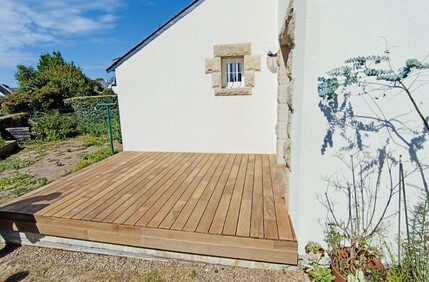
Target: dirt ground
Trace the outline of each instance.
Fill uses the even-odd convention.
[[[21,145],[22,149],[21,151],[11,156],[7,159],[32,160],[36,160],[36,162],[30,166],[16,170],[14,169],[10,169],[0,172],[1,177],[11,177],[17,173],[33,175],[35,179],[46,178],[47,182],[48,183],[58,179],[66,175],[82,160],[81,155],[89,153],[94,153],[100,148],[96,146],[87,147],[83,146],[85,139],[84,135],[61,142],[55,142],[41,145],[37,144],[28,144]],[[17,196],[7,190],[0,190],[0,204],[4,203],[11,200]],[[122,150],[122,145],[116,142],[115,141],[114,146],[117,149]]]
[[[303,281],[303,275],[301,271],[283,271],[251,269],[205,264],[178,262],[164,262],[122,257],[97,255],[26,246],[18,247],[0,245],[0,281],[140,281],[144,282],[181,281],[241,281],[245,282],[256,281],[266,282],[289,281]]]
[[[261,281],[265,282],[274,281],[303,281],[303,275],[301,271],[273,271],[214,265],[180,262],[165,262],[123,257],[107,256],[25,246],[7,246],[0,244],[0,281],[136,281],[148,282],[177,281]],[[21,160],[30,159],[36,160],[32,165],[17,170],[9,169],[0,173],[2,177],[10,177],[18,173],[32,175],[36,178],[46,178],[49,183],[69,173],[82,159],[82,154],[93,153],[100,148],[95,146],[87,147],[83,146],[85,141],[83,136],[69,140],[45,145],[24,145],[24,149],[10,157]],[[0,192],[0,204],[9,201],[17,196],[8,190]],[[120,144],[115,144],[115,148],[121,148]]]

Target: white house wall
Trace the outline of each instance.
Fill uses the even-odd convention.
[[[399,68],[409,58],[425,59],[429,54],[429,19],[426,14],[429,9],[429,2],[418,0],[403,1],[397,0],[364,1],[342,0],[311,0],[297,4],[297,43],[294,64],[296,83],[294,98],[295,113],[293,118],[292,139],[292,170],[291,189],[289,206],[301,252],[306,242],[310,240],[323,241],[322,225],[326,218],[326,210],[317,199],[317,195],[323,195],[326,188],[326,182],[322,180],[322,176],[340,172],[341,167],[337,159],[333,157],[335,149],[328,149],[326,155],[321,155],[321,146],[327,128],[326,121],[318,107],[317,78],[325,75],[328,70],[341,66],[347,58],[365,55],[382,54],[386,47],[385,38],[390,48],[394,66]],[[388,100],[388,106],[394,110],[403,110],[404,106],[412,109],[409,100],[399,99]],[[425,115],[429,115],[428,98],[418,98]],[[422,156],[429,156],[428,143]],[[402,153],[406,156],[407,152],[397,150],[396,156]],[[374,140],[374,144],[380,141]]]
[[[277,103],[276,99],[277,75],[269,70],[266,62],[267,57],[263,50],[268,43],[277,41],[277,0],[271,0],[207,0],[116,69],[124,149],[128,151],[171,151],[257,153],[276,153],[276,139],[275,132]],[[255,72],[255,85],[250,96],[215,96],[212,87],[212,76],[205,73],[205,58],[213,58],[213,46],[217,45],[251,43],[252,55],[261,55],[261,72]]]

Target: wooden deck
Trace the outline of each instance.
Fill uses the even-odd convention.
[[[195,254],[278,263],[297,264],[297,243],[284,200],[285,187],[281,180],[283,175],[283,167],[276,164],[274,155],[213,154],[192,153],[123,152],[79,172],[49,184],[0,207],[0,229],[39,233],[46,235]]]

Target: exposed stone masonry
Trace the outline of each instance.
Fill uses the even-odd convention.
[[[216,96],[252,95],[252,89],[255,85],[255,71],[261,71],[261,56],[257,55],[251,55],[251,43],[241,43],[239,44],[235,44],[215,45],[213,48],[214,58],[206,58],[205,63],[205,72],[212,75],[212,86]],[[222,58],[230,58],[232,57],[242,57],[244,62],[244,67],[245,87],[237,88],[222,88]]]

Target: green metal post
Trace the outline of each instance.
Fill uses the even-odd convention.
[[[114,148],[113,143],[112,128],[111,121],[110,108],[116,106],[116,103],[100,103],[102,104],[97,104],[97,106],[104,106],[106,109],[107,114],[108,130],[110,145],[112,155],[114,155]]]

